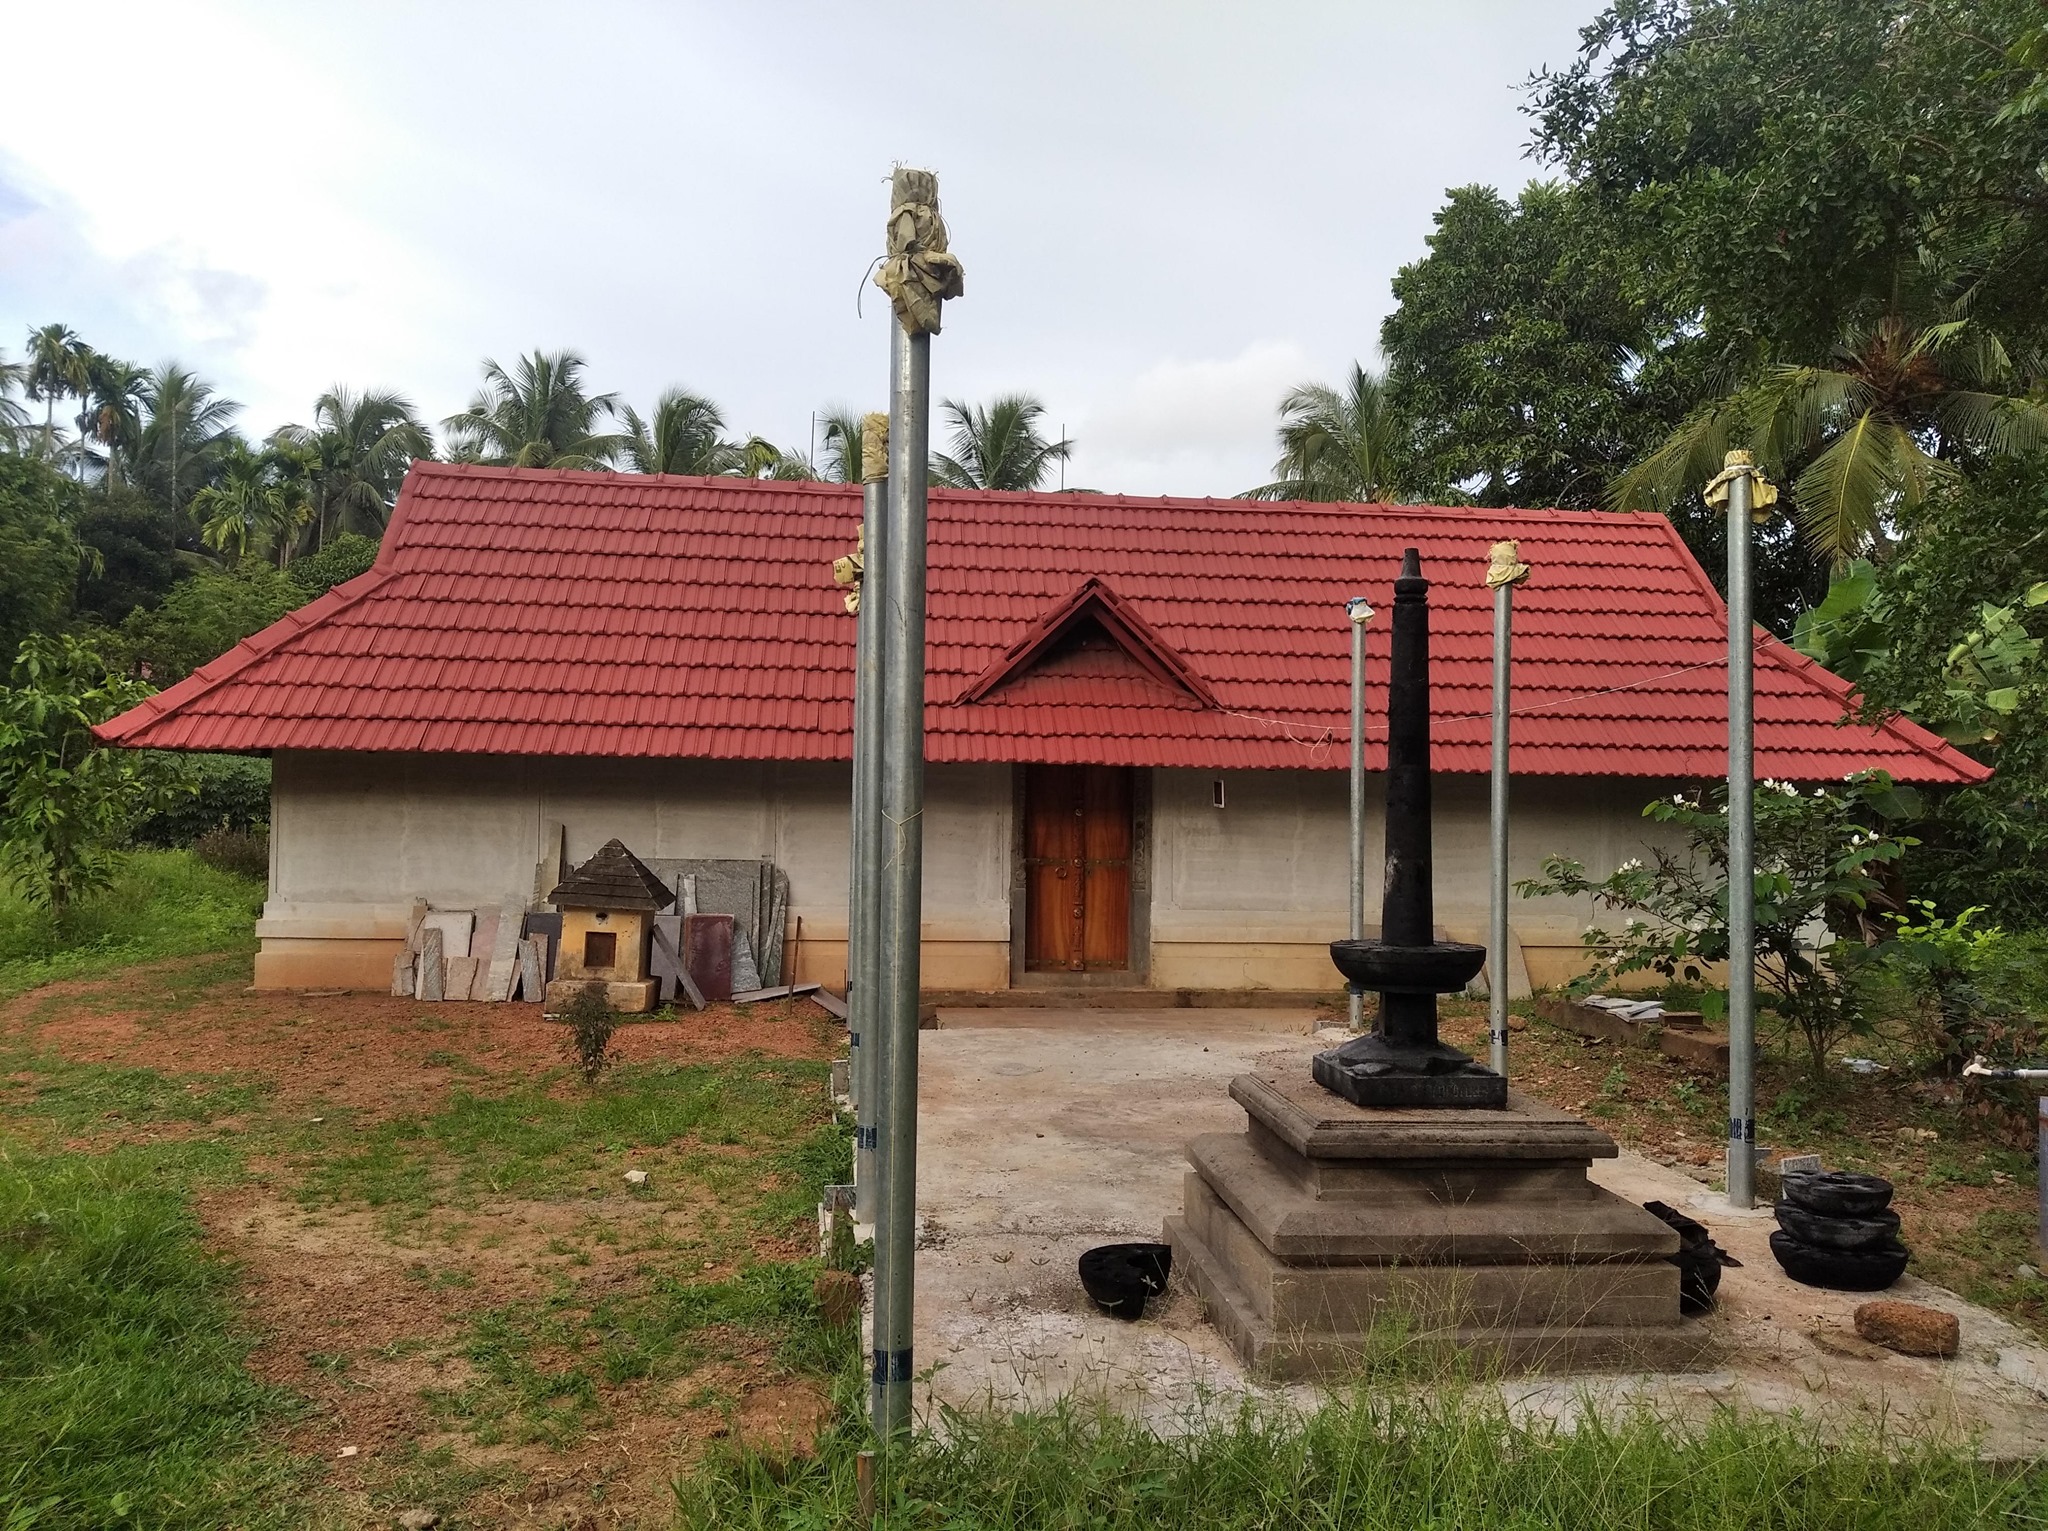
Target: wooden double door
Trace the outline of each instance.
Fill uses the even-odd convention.
[[[1023,798],[1026,970],[1034,972],[1118,972],[1131,967],[1131,910],[1135,835],[1133,771],[1116,767],[1035,765],[1025,767]]]

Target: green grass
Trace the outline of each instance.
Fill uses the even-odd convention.
[[[485,1444],[506,1440],[566,1445],[604,1419],[603,1388],[680,1378],[707,1361],[731,1355],[751,1341],[771,1354],[779,1371],[826,1377],[847,1362],[855,1342],[851,1333],[824,1329],[812,1291],[817,1261],[755,1261],[725,1280],[695,1281],[655,1274],[641,1290],[592,1302],[566,1281],[547,1299],[492,1309],[474,1320],[463,1353],[478,1368],[474,1384],[436,1399],[443,1415],[460,1421]]]
[[[227,1272],[204,1251],[189,1195],[194,1176],[218,1165],[192,1163],[179,1147],[119,1148],[107,1154],[39,1154],[0,1139],[0,1524],[17,1531],[134,1525],[167,1528],[290,1524],[298,1470],[257,1435],[286,1402],[258,1384],[243,1367],[249,1341],[235,1323]]]
[[[353,1202],[423,1214],[435,1207],[472,1207],[487,1197],[562,1198],[599,1186],[612,1191],[634,1150],[660,1149],[661,1194],[686,1181],[755,1228],[790,1222],[816,1205],[813,1184],[820,1167],[843,1156],[844,1130],[832,1123],[824,1099],[826,1064],[750,1057],[716,1065],[663,1064],[620,1067],[594,1088],[564,1084],[565,1070],[494,1096],[456,1090],[444,1108],[429,1115],[396,1118],[357,1133],[343,1111],[302,1129],[293,1141],[304,1172],[299,1194],[310,1206]]]
[[[69,1137],[126,1125],[167,1124],[204,1124],[253,1109],[266,1093],[258,1086],[228,1077],[209,1075],[168,1075],[149,1069],[77,1063],[52,1054],[17,1051],[0,1053],[0,1115],[16,1123],[37,1122]]]
[[[0,999],[57,980],[91,976],[158,959],[216,952],[245,956],[254,950],[253,924],[264,895],[263,884],[210,868],[186,850],[133,852],[125,858],[112,886],[73,907],[60,931],[47,912],[32,907],[0,885]]]
[[[1695,1431],[1641,1416],[1623,1421],[1582,1420],[1570,1434],[1551,1425],[1516,1425],[1485,1395],[1450,1390],[1431,1397],[1355,1396],[1309,1416],[1248,1410],[1167,1438],[1124,1420],[1069,1407],[1028,1415],[948,1415],[938,1436],[920,1436],[902,1461],[884,1468],[876,1526],[944,1531],[1024,1531],[1028,1528],[1241,1531],[1496,1531],[1717,1531],[1765,1527],[1794,1531],[1978,1531],[2039,1525],[2048,1503],[2040,1473],[1980,1465],[1961,1449],[1920,1448],[1877,1440],[1821,1446],[1800,1424],[1725,1412]],[[678,1485],[681,1525],[706,1528],[814,1528],[855,1524],[855,1454],[869,1444],[864,1422],[849,1408],[814,1458],[772,1462],[736,1450]],[[841,1397],[857,1397],[857,1377],[846,1377]]]

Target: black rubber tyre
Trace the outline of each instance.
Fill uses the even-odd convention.
[[[1873,1250],[1898,1240],[1900,1218],[1898,1212],[1887,1210],[1868,1217],[1831,1217],[1811,1212],[1782,1200],[1774,1209],[1780,1228],[1797,1240],[1811,1247],[1850,1251]]]
[[[1904,1272],[1909,1256],[1903,1245],[1895,1244],[1874,1250],[1858,1251],[1819,1248],[1801,1243],[1780,1229],[1769,1234],[1770,1249],[1788,1276],[1805,1285],[1840,1291],[1877,1291],[1891,1286]]]
[[[1100,1246],[1084,1252],[1078,1260],[1080,1283],[1099,1309],[1108,1315],[1132,1322],[1142,1317],[1147,1300],[1165,1291],[1171,1270],[1172,1251],[1169,1245],[1154,1243],[1131,1243]]]
[[[1892,1183],[1877,1176],[1845,1171],[1790,1174],[1783,1176],[1783,1199],[1804,1211],[1828,1217],[1866,1218],[1888,1209],[1893,1193]]]

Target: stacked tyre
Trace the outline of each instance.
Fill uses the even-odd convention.
[[[1881,1177],[1843,1171],[1786,1175],[1775,1211],[1779,1228],[1769,1236],[1772,1252],[1787,1275],[1804,1284],[1833,1290],[1874,1291],[1891,1286],[1904,1271],[1910,1254],[1899,1238],[1900,1216],[1889,1208],[1894,1188]]]

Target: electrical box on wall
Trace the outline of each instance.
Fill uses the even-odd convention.
[[[1219,778],[1212,781],[1212,806],[1217,809],[1223,809],[1226,805],[1226,794],[1224,781]]]

